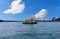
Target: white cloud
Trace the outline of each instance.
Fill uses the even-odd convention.
[[[24,3],[20,3],[23,1],[21,0],[15,0],[11,3],[10,8],[10,9],[5,10],[4,13],[9,14],[16,14],[20,13],[24,10],[25,6]]]
[[[37,14],[35,14],[36,19],[44,19],[44,18],[46,15],[48,11],[45,9],[40,10]]]

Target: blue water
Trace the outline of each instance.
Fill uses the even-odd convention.
[[[37,24],[22,24],[22,22],[0,22],[0,39],[60,39],[60,22],[40,22]]]

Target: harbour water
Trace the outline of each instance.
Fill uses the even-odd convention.
[[[0,22],[0,39],[60,39],[60,22],[40,22],[36,24],[22,24],[22,22]]]

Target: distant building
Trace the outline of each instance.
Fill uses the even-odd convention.
[[[52,21],[55,21],[56,17],[54,17],[53,16]]]
[[[60,22],[60,18],[57,18],[53,17],[52,20],[52,21],[56,22],[54,21],[59,22]]]
[[[60,21],[60,18],[56,18],[58,19],[55,19],[55,21]]]

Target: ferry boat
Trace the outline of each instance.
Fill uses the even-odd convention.
[[[37,24],[37,20],[36,22],[33,18],[31,18],[22,22],[24,23],[22,24]]]

